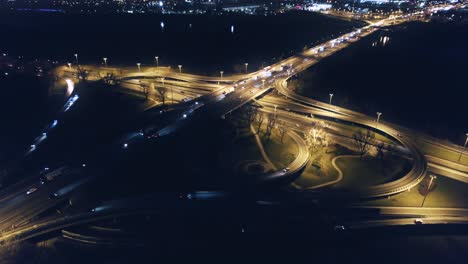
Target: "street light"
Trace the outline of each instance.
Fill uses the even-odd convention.
[[[428,194],[433,181],[433,180],[437,178],[435,175],[430,175],[430,179],[427,189],[427,191],[422,202],[421,207],[423,207]]]
[[[334,94],[330,93],[329,96],[330,97],[329,102],[330,106],[332,103],[332,99]]]
[[[155,56],[156,64],[157,67],[159,67],[159,57],[157,56]]]
[[[76,61],[77,64],[79,64],[78,59],[78,54],[74,54]]]
[[[466,146],[468,142],[468,133],[466,134],[466,138],[462,151],[461,150],[460,155],[458,161],[459,163],[461,159],[464,152],[466,148]]]
[[[377,124],[379,122],[380,118],[380,116],[383,114],[380,112],[375,113],[377,114]]]
[[[248,69],[248,63],[244,63],[245,68],[245,72],[247,75]]]
[[[221,81],[222,83],[223,79],[223,75],[224,71],[220,71]]]
[[[105,66],[106,68],[107,66],[107,59],[105,56],[103,59]]]
[[[137,63],[137,66],[140,73],[141,70],[141,63]]]
[[[178,65],[179,71],[179,73],[181,73],[182,67],[182,65]]]

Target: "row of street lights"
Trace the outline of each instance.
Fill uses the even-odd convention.
[[[335,94],[331,93],[329,95],[329,104],[332,105],[332,99],[334,95]],[[380,112],[375,113],[377,114],[377,123],[379,122],[380,118],[380,116],[383,114]],[[467,141],[468,143],[468,139],[467,137]],[[468,137],[468,134],[467,135]],[[465,144],[466,146],[466,143]]]
[[[159,67],[159,56],[156,56],[154,57],[156,62],[156,67]],[[74,54],[75,60],[77,65],[79,64],[78,55],[77,53]],[[107,57],[103,57],[105,58],[102,58],[105,66],[107,67],[107,62],[108,58]],[[141,63],[137,63],[137,65],[140,71],[140,69]],[[69,65],[71,65],[71,63],[66,63]]]
[[[376,112],[377,116],[377,118],[376,122],[379,123],[380,119],[380,116],[383,114],[380,112]],[[332,105],[332,99],[334,95],[335,94],[331,93],[329,95],[329,104]],[[468,143],[468,138],[467,136],[467,142],[466,141],[465,143],[465,147],[466,145],[466,143],[467,143]],[[466,135],[468,136],[468,134]]]
[[[154,58],[156,63],[156,67],[159,68],[159,56],[155,56]],[[74,55],[76,62],[77,66],[79,64],[78,55],[76,52]],[[106,68],[107,66],[107,62],[108,58],[104,56],[103,61]],[[245,72],[247,75],[248,71],[248,63],[244,63],[245,68]],[[182,73],[182,65],[178,65],[179,73]],[[137,63],[138,70],[141,71],[141,63]],[[220,71],[221,78],[221,82],[222,80],[224,71]],[[71,63],[67,63],[68,67],[71,68]]]

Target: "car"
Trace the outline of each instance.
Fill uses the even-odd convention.
[[[424,224],[424,221],[423,220],[418,218],[419,219],[415,219],[414,222],[414,224],[419,225]]]
[[[334,227],[334,231],[337,231],[338,232],[346,230],[345,226],[341,225],[335,225]]]
[[[147,139],[155,138],[159,137],[159,133],[155,132],[157,133],[151,134],[150,133],[147,137]]]
[[[53,193],[49,195],[49,199],[54,200],[58,198],[60,196],[56,193]]]
[[[284,173],[288,172],[290,169],[289,167],[285,167],[287,168],[283,168],[282,171]]]
[[[38,190],[37,189],[37,188],[34,187],[30,189],[25,193],[28,195]]]

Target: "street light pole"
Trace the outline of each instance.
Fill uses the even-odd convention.
[[[330,97],[329,104],[332,105],[332,99],[334,94],[330,93],[329,96]]]
[[[382,114],[381,112],[377,112],[376,115],[377,113],[377,123],[379,123],[380,117]]]
[[[159,57],[157,56],[155,56],[156,64],[157,69],[159,66]]]
[[[179,73],[181,73],[182,67],[182,65],[178,65],[179,71]]]
[[[141,71],[141,63],[137,63],[137,66],[140,73]]]
[[[376,126],[376,130],[377,129],[380,118],[380,116],[383,114],[380,112],[375,113],[377,114]]]
[[[248,63],[244,63],[245,68],[245,72],[247,75],[248,71]]]
[[[468,133],[466,134],[466,138],[462,151],[461,150],[460,155],[458,161],[459,162],[460,162],[463,154],[466,148],[466,146],[468,142]]]
[[[422,202],[421,207],[423,207],[428,194],[430,190],[430,188],[432,184],[433,180],[437,178],[435,175],[430,175],[430,179],[429,184],[427,188],[427,191]]]
[[[222,83],[223,79],[223,75],[224,71],[220,71],[221,81]]]
[[[78,54],[76,54],[78,53],[74,54],[76,60],[77,66],[79,63],[78,58]]]
[[[103,58],[103,60],[106,68],[107,66],[107,58],[105,58],[107,57]]]

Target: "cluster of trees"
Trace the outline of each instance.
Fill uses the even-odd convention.
[[[265,113],[259,110],[257,106],[250,105],[244,108],[244,113],[248,126],[253,125],[257,134],[261,133],[262,127],[265,127],[264,136],[269,139],[271,135],[273,128],[276,128],[283,144],[284,136],[289,130],[290,126],[286,123],[278,119],[276,114],[270,113]],[[363,129],[353,134],[353,140],[354,148],[362,158],[371,152],[375,153],[377,158],[383,160],[385,151],[393,152],[393,145],[379,142],[375,139],[375,133],[369,130],[365,130]],[[310,128],[306,130],[304,134],[308,147],[311,152],[315,152],[322,147],[328,147],[331,142],[331,138],[327,130],[327,125],[324,121],[318,120],[313,120]]]
[[[87,81],[87,80],[89,76],[89,71],[85,69],[78,65],[77,71],[77,75],[78,79],[85,81]]]
[[[386,144],[382,142],[378,142],[375,138],[375,134],[369,130],[364,131],[360,130],[353,135],[353,139],[354,145],[359,154],[361,159],[372,151],[375,151],[377,159],[384,160],[384,151],[393,152],[394,150],[394,146],[390,144]]]
[[[280,133],[281,137],[281,141],[283,141],[284,135],[286,132],[286,128],[283,127],[284,124],[278,120],[277,115],[273,113],[266,113],[259,111],[258,107],[251,105],[247,106],[245,111],[246,115],[246,119],[249,126],[256,122],[256,132],[258,135],[261,131],[262,125],[267,125],[264,132],[264,136],[268,139],[270,139],[274,127],[276,127]]]

